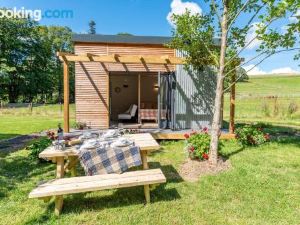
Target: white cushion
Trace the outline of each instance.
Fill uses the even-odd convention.
[[[133,117],[134,117],[136,113],[137,109],[137,105],[133,104],[132,107],[130,114],[132,118]]]
[[[129,114],[119,114],[118,117],[119,120],[124,120],[122,119],[126,120],[130,120],[131,119],[131,115]]]

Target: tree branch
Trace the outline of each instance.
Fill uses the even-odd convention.
[[[256,39],[257,39],[258,35],[259,34],[255,35],[255,37],[254,37],[242,48],[236,53],[238,54],[236,54],[229,59],[230,60],[226,62],[225,66],[226,66],[234,59],[243,51]],[[275,18],[270,21],[269,22],[264,28],[265,29],[271,25],[277,18]]]
[[[262,59],[256,64],[248,70],[245,72],[247,73],[254,69],[254,68],[262,63],[268,58],[273,55],[276,54],[283,52],[298,50],[300,50],[300,48],[293,48],[291,49],[285,49],[276,51],[269,54]],[[235,80],[236,81],[232,83],[222,92],[224,93],[232,87],[232,85],[233,85],[243,76],[241,75]],[[243,65],[238,65],[240,66],[237,66],[233,69],[235,70]],[[231,72],[229,72],[224,76],[226,76]],[[251,62],[249,61],[251,60],[247,61],[247,63]]]
[[[218,12],[217,9],[216,5],[215,0],[211,0],[211,4],[216,14],[219,21],[219,24],[221,24],[221,17]]]
[[[247,0],[245,3],[238,12],[233,18],[232,20],[230,17],[228,21],[232,21],[231,22],[228,27],[229,30],[230,28],[233,24],[236,19],[241,13],[250,2],[252,0]]]

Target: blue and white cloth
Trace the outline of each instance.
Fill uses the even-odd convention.
[[[91,176],[94,175],[115,173],[119,174],[127,170],[132,167],[141,165],[142,163],[140,154],[140,150],[138,146],[130,145],[132,146],[121,147],[113,146],[115,147],[107,146],[108,147],[103,146],[97,147],[93,149],[81,149],[79,152],[79,159],[81,164],[84,169],[86,174]]]

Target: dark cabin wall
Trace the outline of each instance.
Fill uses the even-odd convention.
[[[212,120],[213,114],[213,108],[215,95],[216,81],[216,74],[213,68],[209,67],[205,67],[202,71],[194,71],[191,66],[186,70],[184,65],[176,65],[176,83],[174,112],[175,118],[175,129],[200,129],[204,127],[211,127]],[[182,56],[178,51],[176,56]]]

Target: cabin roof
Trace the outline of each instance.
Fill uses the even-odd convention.
[[[149,44],[162,45],[167,43],[171,41],[171,37],[161,36],[143,36],[123,35],[112,35],[92,34],[73,34],[72,39],[73,42],[94,43],[113,43],[144,44]]]
[[[103,43],[134,44],[145,44],[162,45],[166,44],[171,41],[172,37],[164,36],[145,36],[125,35],[112,35],[92,34],[73,34],[72,37],[72,41],[76,43],[76,42],[85,43]],[[219,37],[214,39],[215,45],[220,45],[220,41]]]

